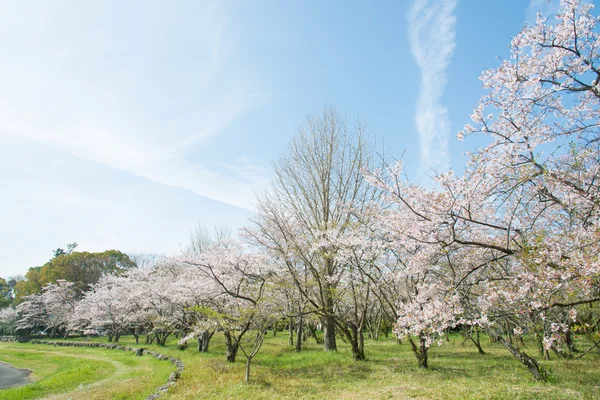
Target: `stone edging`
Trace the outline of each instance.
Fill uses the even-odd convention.
[[[34,339],[29,342],[33,344],[43,344],[55,346],[72,347],[81,347],[102,348],[134,352],[138,356],[149,355],[159,360],[165,360],[169,361],[177,367],[175,371],[171,373],[166,384],[158,388],[156,392],[148,396],[145,400],[153,400],[159,398],[160,395],[166,393],[171,386],[175,384],[180,377],[185,365],[181,360],[174,357],[168,356],[142,348],[127,347],[109,343],[74,342],[66,341],[62,342],[58,341],[51,341]]]

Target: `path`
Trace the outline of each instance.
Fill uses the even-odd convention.
[[[19,369],[15,368],[8,364],[0,362],[0,389],[24,385],[30,383],[29,376],[32,371],[27,369]]]

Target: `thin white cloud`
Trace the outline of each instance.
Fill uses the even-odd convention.
[[[560,2],[556,0],[555,1],[543,0],[530,0],[529,5],[525,13],[526,23],[529,25],[534,25],[536,22],[538,12],[540,12],[543,17],[549,18],[556,14],[559,10]]]
[[[187,242],[190,230],[199,222],[207,226],[226,226],[234,232],[246,223],[252,212],[196,195],[191,191],[160,184],[103,164],[69,154],[59,148],[35,141],[0,134],[0,199],[2,197],[0,241],[13,251],[0,253],[0,277],[26,273],[28,267],[44,264],[51,255],[51,250],[77,240],[82,251],[101,251],[114,248],[127,252],[171,253]]]
[[[446,107],[442,104],[441,100],[447,80],[446,71],[451,59],[455,46],[455,32],[456,18],[454,14],[457,0],[414,0],[410,7],[407,19],[409,24],[409,38],[412,52],[420,69],[421,75],[421,83],[415,119],[420,139],[420,173],[425,174],[435,170],[444,170],[450,168],[450,157],[448,147],[448,142],[451,130],[451,125]]]
[[[231,58],[236,48],[226,10],[220,1],[177,3],[157,1],[131,2],[108,1],[98,2],[74,2],[57,0],[52,2],[37,2],[34,7],[25,2],[6,3],[0,12],[0,36],[12,38],[1,42],[0,51],[7,62],[0,64],[0,132],[14,136],[44,143],[78,156],[114,167],[160,183],[177,186],[220,201],[251,209],[253,184],[262,182],[263,176],[224,177],[194,159],[193,155],[240,116],[263,101],[257,93],[264,93],[249,67],[231,69]]]

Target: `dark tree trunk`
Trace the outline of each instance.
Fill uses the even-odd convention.
[[[310,334],[315,338],[316,344],[323,344],[323,342],[322,338],[319,337],[317,333],[316,327],[311,324],[309,324],[307,325],[309,332],[310,330]]]
[[[302,344],[303,324],[303,318],[299,317],[297,322],[296,331],[296,346],[295,348],[296,352],[300,352],[302,349]]]
[[[157,341],[157,345],[161,346],[165,346],[167,338],[169,337],[171,333],[169,332],[159,332],[161,333],[156,333],[155,336]]]
[[[154,334],[147,334],[146,337],[146,344],[152,344],[156,338],[156,335]]]
[[[139,343],[140,330],[138,326],[136,326],[133,331],[132,334],[134,336],[136,344],[140,344]]]
[[[428,349],[426,345],[426,339],[425,334],[421,333],[419,336],[419,343],[418,347],[409,335],[408,339],[414,354],[417,359],[419,368],[428,369]]]
[[[198,351],[201,352],[208,352],[210,339],[211,339],[214,333],[214,331],[210,331],[206,330],[201,333],[198,337]]]
[[[324,351],[337,351],[336,336],[336,322],[334,316],[334,302],[333,295],[327,284],[325,290],[325,302],[324,306],[325,312],[325,316],[322,320],[323,327],[324,333]]]
[[[345,336],[351,346],[353,360],[358,361],[365,360],[364,347],[364,335],[362,331],[362,326],[358,326],[352,322],[348,322],[345,326],[340,326],[340,330],[343,334],[342,338]]]
[[[365,359],[364,346],[364,336],[363,329],[359,329],[358,344],[360,352],[362,355],[363,359]]]
[[[212,337],[214,333],[214,331],[205,331],[204,333],[204,337],[202,349],[202,352],[208,352],[209,348],[209,344]]]
[[[361,350],[361,349],[357,342],[352,342],[351,344],[353,360],[358,361],[360,361],[365,360],[364,350]]]
[[[575,345],[573,338],[573,335],[570,329],[566,332],[565,337],[565,341],[569,352],[574,353],[579,352]]]
[[[224,335],[226,339],[226,361],[231,363],[235,362],[235,361],[239,347],[239,345],[238,341],[233,338],[231,332],[227,331],[224,331]]]
[[[478,350],[478,353],[481,355],[485,355],[485,353],[481,346],[480,341],[479,329],[475,328],[475,337],[473,337],[473,332],[471,332],[469,336],[472,342],[474,343]]]
[[[335,321],[333,317],[330,316],[323,318],[324,338],[323,342],[325,351],[337,351],[336,339],[335,332]]]
[[[364,345],[364,335],[361,329],[357,329],[354,325],[351,329],[352,335],[352,340],[350,341],[352,350],[353,360],[358,361],[365,360]]]
[[[288,328],[288,332],[289,336],[288,343],[291,347],[292,346],[294,345],[294,337],[293,322],[292,318],[289,319]]]

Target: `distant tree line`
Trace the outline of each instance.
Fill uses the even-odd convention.
[[[103,252],[81,252],[75,251],[78,245],[75,241],[66,245],[66,249],[59,247],[53,251],[53,257],[42,266],[31,267],[25,275],[7,278],[0,278],[0,309],[11,305],[15,306],[19,304],[28,296],[41,293],[43,288],[49,284],[62,280],[73,283],[74,290],[80,295],[89,290],[102,276],[110,274],[118,275],[137,266],[135,262],[126,254],[117,250],[107,250]]]

